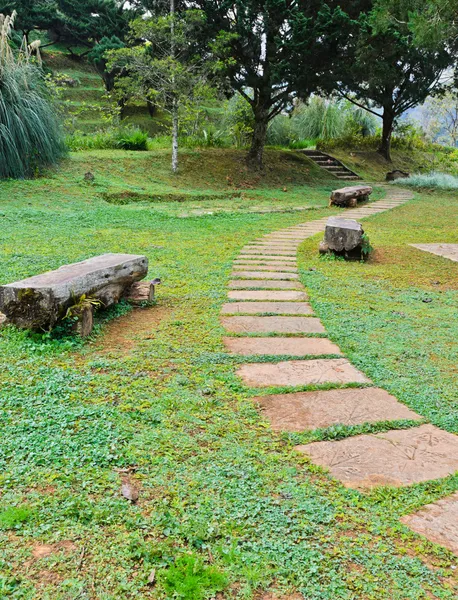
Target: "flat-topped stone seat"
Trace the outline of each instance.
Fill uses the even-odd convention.
[[[331,193],[330,202],[330,206],[337,205],[335,206],[355,207],[359,201],[366,201],[369,197],[373,190],[371,186],[357,185],[359,186],[350,186],[335,190]]]
[[[62,266],[56,270],[48,272],[6,285],[0,286],[0,311],[5,314],[9,322],[23,328],[50,328],[65,315],[68,308],[78,304],[83,295],[99,302],[106,307],[118,302],[128,288],[134,283],[144,278],[148,270],[148,260],[146,256],[127,254],[104,254],[80,262]]]

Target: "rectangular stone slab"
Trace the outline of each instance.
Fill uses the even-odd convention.
[[[323,333],[326,331],[318,318],[312,317],[282,316],[235,316],[231,317],[222,317],[222,324],[227,330],[236,333]]]
[[[313,359],[282,362],[275,364],[247,364],[242,366],[237,373],[243,380],[246,385],[254,387],[271,386],[295,386],[330,383],[342,384],[353,383],[370,383],[369,379],[349,363],[348,359]]]
[[[224,304],[222,308],[222,314],[248,314],[257,314],[268,313],[279,314],[306,315],[313,314],[313,309],[307,302],[265,302],[234,302]]]
[[[451,552],[458,556],[458,491],[450,496],[446,497],[426,506],[416,513],[402,517],[400,521],[417,533],[424,536],[430,541],[448,548]]]
[[[242,250],[243,254],[250,255],[264,255],[262,254],[268,255],[273,254],[277,255],[295,257],[296,255],[296,250],[281,250],[277,248],[269,247],[258,247],[252,246],[250,247],[246,247]]]
[[[255,260],[257,259],[251,260],[241,259],[233,262],[234,267],[241,268],[259,269],[268,270],[275,270],[282,271],[297,272],[298,270],[294,262],[273,261]]]
[[[458,471],[458,437],[429,424],[405,430],[396,430],[374,435],[362,435],[334,442],[319,442],[297,447],[298,450],[308,455],[314,463],[329,469],[332,475],[341,481],[345,486],[358,489],[371,488],[378,486],[391,486],[398,487],[446,477]]]
[[[279,356],[282,355],[286,356],[329,355],[341,354],[340,349],[328,339],[320,338],[288,338],[272,337],[258,338],[248,337],[244,338],[226,337],[223,341],[230,352],[246,356],[265,355]]]
[[[304,288],[300,283],[295,281],[273,280],[262,280],[258,279],[254,280],[242,280],[238,280],[230,281],[228,285],[229,289],[249,289],[253,288],[262,289],[272,289],[289,290],[287,289],[300,290]]]
[[[234,269],[238,269],[236,272],[250,271],[254,272],[258,272],[263,271],[264,277],[269,277],[269,273],[277,273],[281,274],[292,273],[297,273],[298,271],[296,267],[291,267],[283,265],[277,267],[273,265],[268,265],[246,264],[245,263],[239,264],[237,261],[234,265]],[[231,274],[235,276],[235,272]]]
[[[280,431],[303,431],[329,427],[337,424],[354,425],[375,422],[406,419],[415,420],[421,420],[420,416],[412,411],[384,390],[379,388],[349,388],[323,391],[302,392],[296,393],[266,396],[257,399],[273,429]],[[330,342],[326,340],[316,339],[314,341]]]
[[[285,263],[296,264],[296,256],[285,256],[270,254],[257,255],[253,254],[243,254],[243,253],[239,255],[238,260],[248,260],[265,262],[272,261],[277,261]]]
[[[412,244],[410,245],[420,250],[440,256],[447,259],[458,262],[458,244],[446,243],[436,243],[434,244]]]
[[[290,273],[286,272],[258,271],[234,271],[231,275],[238,278],[252,280],[268,280],[289,281],[298,280],[299,278],[298,274]]]
[[[77,303],[83,294],[100,301],[106,307],[118,301],[129,286],[145,277],[148,270],[148,260],[146,256],[126,254],[105,254],[73,264],[63,266],[56,270],[48,272],[13,283],[0,286],[0,309],[7,317],[9,321],[20,327],[31,328],[53,326],[69,307]]]
[[[228,292],[228,298],[235,300],[255,300],[288,301],[303,301],[308,299],[306,293],[297,291],[267,290],[233,290]]]

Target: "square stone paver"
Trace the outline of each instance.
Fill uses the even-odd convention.
[[[244,364],[238,370],[238,374],[248,386],[256,387],[269,386],[294,386],[331,383],[339,384],[354,383],[370,383],[370,380],[345,359],[313,359],[309,360],[296,360],[274,364],[269,363],[265,364]]]
[[[222,325],[229,331],[236,333],[325,333],[325,330],[319,319],[314,317],[280,316],[232,316],[222,318]]]
[[[303,289],[303,287],[300,283],[295,281],[275,280],[234,280],[230,281],[228,287],[231,289],[248,289],[252,288],[265,289],[292,289],[296,290],[299,289]]]
[[[284,314],[299,315],[306,315],[313,314],[313,309],[308,303],[304,302],[234,302],[224,304],[222,308],[222,314],[256,314],[271,313],[280,315]]]
[[[234,271],[232,274],[233,277],[237,277],[251,279],[292,280],[299,280],[299,275],[295,273],[282,272],[264,271],[260,270],[258,271]]]
[[[385,391],[379,388],[366,388],[360,389],[352,388],[322,391],[302,392],[261,397],[258,400],[266,416],[271,423],[274,430],[289,431],[301,431],[327,427],[338,424],[353,425],[373,422],[388,421],[406,419],[418,420],[422,418]]]
[[[258,338],[248,337],[244,338],[226,337],[223,341],[230,352],[246,356],[253,355],[285,355],[296,356],[319,355],[330,355],[341,354],[340,349],[328,339],[322,338],[288,338],[272,337]]]
[[[297,291],[266,290],[234,290],[228,292],[228,298],[235,300],[260,300],[283,301],[302,301],[308,299],[306,293]]]
[[[416,513],[401,518],[401,522],[405,524],[415,532],[424,536],[430,541],[445,547],[458,556],[458,491],[450,496],[428,505]]]
[[[458,262],[458,244],[448,243],[434,243],[432,244],[410,244],[414,247],[423,251],[431,253],[453,261]]]
[[[334,442],[318,442],[297,447],[298,450],[308,455],[314,463],[329,469],[332,475],[349,487],[356,488],[368,488],[384,485],[397,487],[446,477],[458,471],[458,437],[429,424],[409,429],[392,431],[371,435],[362,435]]]

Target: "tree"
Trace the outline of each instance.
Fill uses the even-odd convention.
[[[126,46],[116,35],[111,37],[103,37],[93,48],[88,55],[88,60],[92,63],[103,80],[107,92],[111,92],[114,87],[116,77],[120,75],[120,70],[116,68],[112,69],[108,69],[106,55],[108,51],[122,48]]]
[[[18,53],[13,53],[10,44],[10,36],[14,22],[15,12],[10,16],[0,16],[0,178],[21,178],[33,176],[38,169],[55,164],[65,153],[62,131],[54,108],[47,92],[41,70],[31,59],[26,43]]]
[[[152,104],[159,105],[171,114],[172,126],[172,169],[175,173],[178,169],[178,146],[180,113],[193,102],[197,92],[205,85],[207,73],[205,67],[205,60],[198,51],[200,34],[205,22],[204,16],[200,11],[190,10],[176,13],[174,0],[170,0],[170,13],[166,16],[137,19],[131,23],[131,40],[137,42],[134,46],[108,52],[108,68],[123,70],[123,76],[119,82],[120,95],[126,95],[126,87],[134,86],[137,96]]]
[[[52,28],[59,28],[61,21],[61,17],[58,11],[57,0],[0,0],[0,14],[11,15],[16,11],[15,27],[26,39],[28,45],[31,32],[36,30],[45,31]]]
[[[216,58],[216,66],[228,80],[232,89],[242,95],[251,106],[254,116],[254,125],[251,145],[247,161],[255,168],[262,168],[267,131],[270,121],[289,106],[295,94],[306,97],[318,89],[325,78],[335,49],[336,41],[344,29],[349,17],[336,5],[330,8],[320,0],[219,0],[195,0],[192,4],[199,8],[205,13],[207,21],[206,35],[212,52]]]
[[[353,31],[349,38],[349,42],[338,62],[336,72],[337,86],[343,96],[375,115],[381,117],[383,122],[381,143],[378,151],[388,160],[391,160],[391,139],[395,124],[403,113],[421,103],[429,96],[443,89],[442,74],[454,62],[454,55],[446,40],[438,40],[434,43],[426,45],[419,43],[414,32],[413,24],[422,6],[427,7],[428,2],[419,0],[387,0],[390,4],[390,13],[386,9],[386,0],[376,0],[373,9],[367,13],[361,13],[359,19],[353,21]]]
[[[454,146],[458,146],[458,89],[449,89],[445,94],[435,97],[428,98],[423,108],[426,124],[426,129],[431,138],[435,141]]]

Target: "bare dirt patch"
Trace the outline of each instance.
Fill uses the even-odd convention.
[[[154,336],[155,331],[160,323],[171,313],[169,307],[153,306],[154,307],[142,308],[136,307],[129,313],[118,318],[106,325],[103,335],[94,347],[94,352],[98,354],[110,354],[112,353],[125,354],[129,353],[140,341],[150,339]]]

